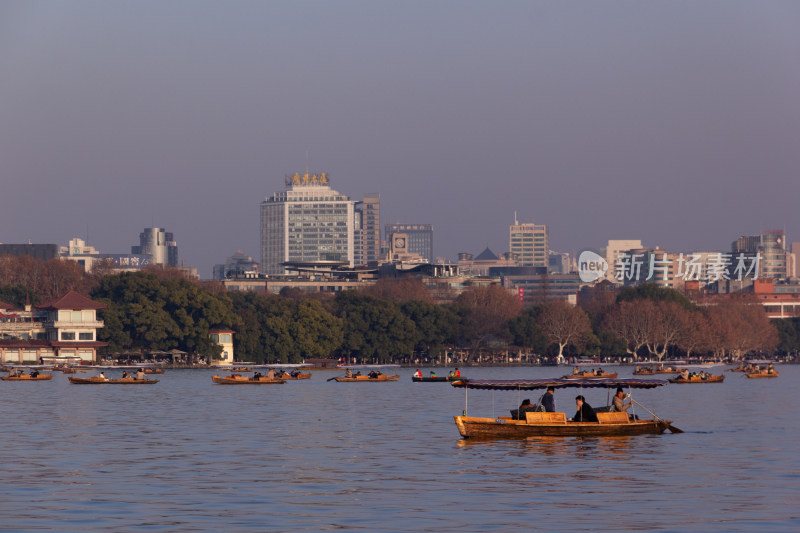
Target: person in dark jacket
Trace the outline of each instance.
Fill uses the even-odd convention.
[[[576,396],[576,402],[577,410],[571,421],[576,422],[598,422],[598,419],[593,408],[587,403],[582,395]]]
[[[543,396],[541,402],[546,412],[555,412],[554,391],[554,387],[548,387],[546,392]]]

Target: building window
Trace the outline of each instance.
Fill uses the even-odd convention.
[[[61,335],[61,340],[67,341],[71,341],[75,340],[75,333],[73,332],[63,332],[62,330]]]
[[[93,333],[89,332],[83,332],[79,333],[79,340],[86,341],[92,341],[93,339]]]

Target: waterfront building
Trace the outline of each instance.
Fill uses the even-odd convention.
[[[354,201],[330,187],[327,173],[308,175],[295,174],[285,178],[286,189],[266,198],[261,204],[261,262],[262,272],[268,275],[280,275],[288,273],[283,265],[287,262],[342,262],[352,267],[354,263]]]
[[[145,228],[143,232],[139,235],[140,245],[131,247],[131,254],[136,255],[150,255],[150,264],[157,265],[179,267],[178,254],[178,248],[172,233],[168,232],[163,228]]]
[[[390,223],[385,226],[385,237],[390,246],[395,234],[402,234],[405,241],[405,248],[408,253],[415,254],[425,259],[429,262],[433,262],[434,258],[433,245],[433,225],[429,224],[414,224]]]
[[[517,221],[515,216],[514,224],[509,227],[509,248],[510,252],[520,266],[544,267],[549,268],[549,232],[547,226],[527,223],[521,224]]]
[[[103,327],[104,323],[96,317],[96,311],[107,306],[92,300],[74,291],[70,291],[62,297],[54,301],[37,306],[35,310],[28,304],[21,310],[15,310],[11,305],[0,302],[0,362],[16,364],[36,364],[41,361],[48,362],[59,361],[73,363],[77,361],[89,363],[94,363],[97,359],[97,349],[108,344],[97,340],[97,330]]]
[[[82,266],[85,272],[91,272],[94,267],[102,263],[104,263],[115,272],[119,272],[140,270],[151,265],[151,256],[148,254],[106,254],[102,253],[79,238],[75,238],[70,240],[67,246],[61,246],[59,249],[59,258],[62,260],[73,261]]]
[[[208,362],[212,365],[228,365],[233,364],[234,360],[233,334],[236,333],[232,330],[223,328],[215,328],[208,331],[213,342],[221,346],[222,351],[219,359],[214,359]]]

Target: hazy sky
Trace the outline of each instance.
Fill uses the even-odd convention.
[[[512,219],[550,226],[551,248],[560,252],[602,247],[607,240],[631,238],[677,251],[727,249],[738,235],[785,228],[790,241],[800,239],[800,1],[664,1],[660,2],[414,1],[14,1],[0,0],[0,242],[66,243],[71,237],[85,237],[104,253],[128,253],[144,227],[158,226],[174,233],[182,259],[208,277],[213,266],[240,249],[259,260],[259,203],[283,187],[283,174],[305,171],[307,152],[311,171],[330,173],[332,187],[356,200],[366,193],[381,193],[382,221],[435,224],[435,255],[455,259],[457,252],[506,251]]]

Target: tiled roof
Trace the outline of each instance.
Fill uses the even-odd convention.
[[[37,306],[39,309],[70,309],[74,310],[95,309],[103,309],[107,307],[105,304],[94,301],[72,290],[70,290],[67,294],[56,300]]]
[[[7,310],[14,309],[15,306],[12,304],[7,303],[3,301],[0,301],[0,310]]]

